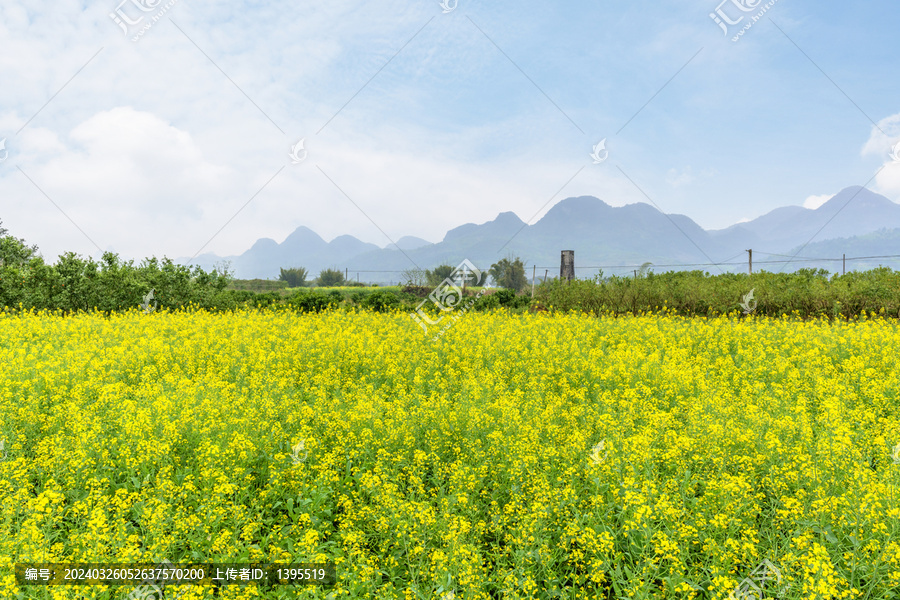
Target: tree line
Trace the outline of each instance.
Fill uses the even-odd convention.
[[[28,310],[57,310],[66,313],[95,310],[109,312],[140,308],[146,310],[192,308],[215,311],[266,307],[308,312],[337,307],[364,308],[382,312],[415,310],[424,303],[424,310],[438,310],[426,300],[456,269],[448,264],[429,270],[414,269],[404,273],[406,286],[399,290],[372,288],[322,291],[307,286],[350,287],[340,270],[326,269],[310,282],[304,268],[282,269],[280,280],[267,283],[296,288],[290,292],[280,289],[263,293],[231,288],[234,278],[225,266],[208,271],[173,263],[172,259],[145,259],[137,265],[106,251],[99,262],[70,252],[60,256],[55,264],[47,264],[34,246],[10,235],[0,221],[0,308],[5,311]],[[690,316],[742,313],[749,315],[845,318],[873,313],[900,318],[900,272],[884,268],[831,276],[827,270],[802,269],[793,273],[711,274],[698,271],[673,271],[659,274],[642,271],[634,277],[603,277],[602,271],[591,280],[551,280],[536,287],[535,297],[523,292],[527,282],[521,258],[509,257],[494,263],[487,273],[499,289],[478,298],[473,310],[509,309],[516,312],[577,310],[597,315],[620,315],[657,312]]]

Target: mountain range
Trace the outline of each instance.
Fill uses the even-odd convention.
[[[535,264],[540,277],[558,275],[561,250],[574,250],[577,277],[592,277],[601,267],[606,274],[624,274],[649,261],[657,271],[701,269],[710,272],[747,272],[747,249],[754,249],[754,270],[787,271],[810,267],[841,271],[841,263],[803,261],[804,257],[839,258],[844,252],[857,256],[877,256],[900,253],[900,205],[863,187],[848,187],[814,210],[794,205],[777,208],[753,220],[718,230],[705,230],[684,214],[665,214],[645,202],[614,207],[593,196],[570,197],[559,202],[534,224],[528,225],[512,212],[501,212],[494,220],[480,224],[468,223],[448,231],[441,242],[433,243],[408,235],[383,248],[346,234],[327,242],[307,227],[300,226],[281,243],[263,237],[241,255],[222,257],[206,253],[189,262],[208,270],[227,261],[237,279],[276,279],[282,267],[305,267],[311,278],[327,267],[346,271],[352,280],[387,283],[400,281],[402,272],[411,268],[429,269],[442,264],[457,265],[465,258],[484,270],[503,257],[519,256],[529,268]],[[764,265],[766,260],[782,260],[799,252],[799,256],[790,263]],[[866,263],[855,262],[847,268],[871,268],[880,262]],[[175,261],[187,264],[188,258]]]

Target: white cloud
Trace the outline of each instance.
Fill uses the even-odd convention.
[[[834,194],[826,194],[822,195],[812,195],[806,198],[802,206],[808,209],[817,209],[834,196]]]
[[[861,151],[862,156],[879,155],[883,157],[887,160],[890,160],[889,154],[893,145],[900,141],[900,113],[885,118],[880,121],[877,126],[872,128],[869,138]]]
[[[672,167],[667,173],[666,182],[672,187],[676,188],[693,183],[695,180],[690,167],[688,167],[680,172]]]
[[[900,156],[900,113],[890,116],[880,121],[877,127],[873,127],[869,138],[860,153],[864,156],[876,155],[883,159],[883,169],[876,175],[874,190],[896,201],[900,199],[900,160],[896,159]]]
[[[387,238],[414,235],[436,241],[458,224],[488,221],[507,210],[532,223],[566,196],[593,195],[614,206],[651,200],[667,213],[677,210],[694,218],[723,219],[728,197],[741,212],[765,211],[783,183],[776,177],[743,177],[770,166],[771,156],[750,150],[771,142],[773,123],[748,130],[746,143],[735,145],[730,116],[761,94],[788,98],[787,78],[760,63],[751,73],[732,71],[733,58],[767,50],[765,30],[754,31],[755,43],[730,44],[708,18],[683,12],[674,0],[664,3],[672,9],[651,14],[636,5],[601,6],[584,0],[568,5],[536,5],[522,12],[517,4],[460,2],[459,10],[443,16],[438,2],[412,3],[395,0],[371,4],[329,0],[246,2],[179,2],[136,44],[108,17],[120,0],[67,3],[0,3],[0,37],[6,41],[0,60],[0,139],[8,138],[9,159],[0,165],[0,214],[9,230],[37,245],[49,260],[64,250],[97,255],[97,246],[117,249],[126,258],[190,256],[213,237],[205,252],[240,254],[262,236],[280,240],[302,224],[328,239],[345,233],[384,247]],[[807,190],[833,189],[856,182],[822,182],[819,160],[798,154],[789,176],[810,172]],[[811,129],[822,120],[799,104],[786,104],[785,113]],[[879,174],[878,185],[900,197],[900,174],[893,164]],[[600,166],[589,163],[591,145],[608,135],[611,157]],[[291,165],[287,152],[302,136],[310,156],[300,165]],[[684,45],[698,37],[730,52],[703,51],[683,67],[695,50]],[[890,145],[873,135],[870,151],[885,155]],[[633,60],[605,61],[612,46]],[[598,16],[621,26],[595,30]],[[359,209],[319,171],[319,167],[351,197]],[[900,127],[900,114],[883,124]],[[716,175],[719,187],[705,185]]]
[[[675,188],[691,185],[699,181],[713,178],[717,173],[716,169],[708,168],[701,170],[699,174],[694,173],[692,167],[689,165],[680,171],[674,168],[668,170],[666,178],[666,182],[671,186]]]

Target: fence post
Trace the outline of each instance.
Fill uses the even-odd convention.
[[[747,251],[749,254],[749,274],[752,275],[752,249],[748,249]]]
[[[574,267],[574,250],[563,250],[561,253],[561,259],[560,278],[570,281],[575,278]]]
[[[842,269],[842,275],[844,275],[846,271],[846,255],[844,252],[843,256]]]

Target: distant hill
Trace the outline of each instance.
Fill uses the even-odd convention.
[[[881,257],[900,254],[900,228],[889,229],[883,228],[875,232],[863,235],[811,243],[803,247],[793,248],[785,254],[791,256],[797,255],[797,267],[823,268],[840,273],[843,267],[842,260],[820,261],[811,262],[807,259],[835,258],[840,259],[844,253],[848,259],[846,263],[846,270],[867,270],[881,266],[893,265],[896,270],[896,258],[892,261]]]
[[[396,246],[396,247],[402,250],[413,250],[424,246],[431,245],[431,243],[421,238],[410,236],[405,236],[396,241]],[[395,244],[388,244],[384,249],[390,249],[395,247]]]
[[[882,227],[900,227],[900,206],[883,196],[857,185],[843,190],[817,209],[809,209],[798,206],[781,207],[751,221],[735,225],[725,229],[710,232],[714,239],[720,240],[732,248],[757,246],[763,248],[779,247],[785,249],[803,244],[815,236],[815,241],[868,234]]]
[[[227,259],[238,278],[277,278],[281,267],[305,267],[313,275],[328,267],[360,273],[360,281],[399,281],[402,271],[417,266],[426,270],[441,264],[457,265],[466,258],[484,270],[504,256],[515,255],[553,277],[558,274],[561,249],[574,250],[578,277],[592,277],[600,267],[608,274],[630,272],[631,266],[651,262],[657,270],[697,269],[719,273],[719,267],[696,265],[744,257],[748,247],[763,253],[788,254],[810,240],[819,244],[831,239],[832,246],[808,245],[802,253],[807,256],[817,247],[816,255],[837,257],[848,250],[848,244],[860,244],[866,254],[900,254],[900,248],[893,237],[871,238],[863,237],[885,228],[900,228],[900,205],[862,187],[849,187],[815,210],[792,205],[778,208],[758,218],[723,229],[706,231],[686,215],[666,214],[643,202],[616,208],[593,196],[572,197],[560,201],[535,223],[527,226],[514,212],[500,213],[494,220],[480,224],[468,223],[450,230],[438,244],[408,235],[382,248],[345,234],[327,243],[309,228],[300,226],[280,244],[268,238],[260,239],[242,255],[222,258],[208,253],[192,261],[206,269]],[[786,271],[814,265],[799,262],[787,266]],[[722,266],[721,271],[744,271],[746,267]],[[766,270],[778,271],[782,264]]]

